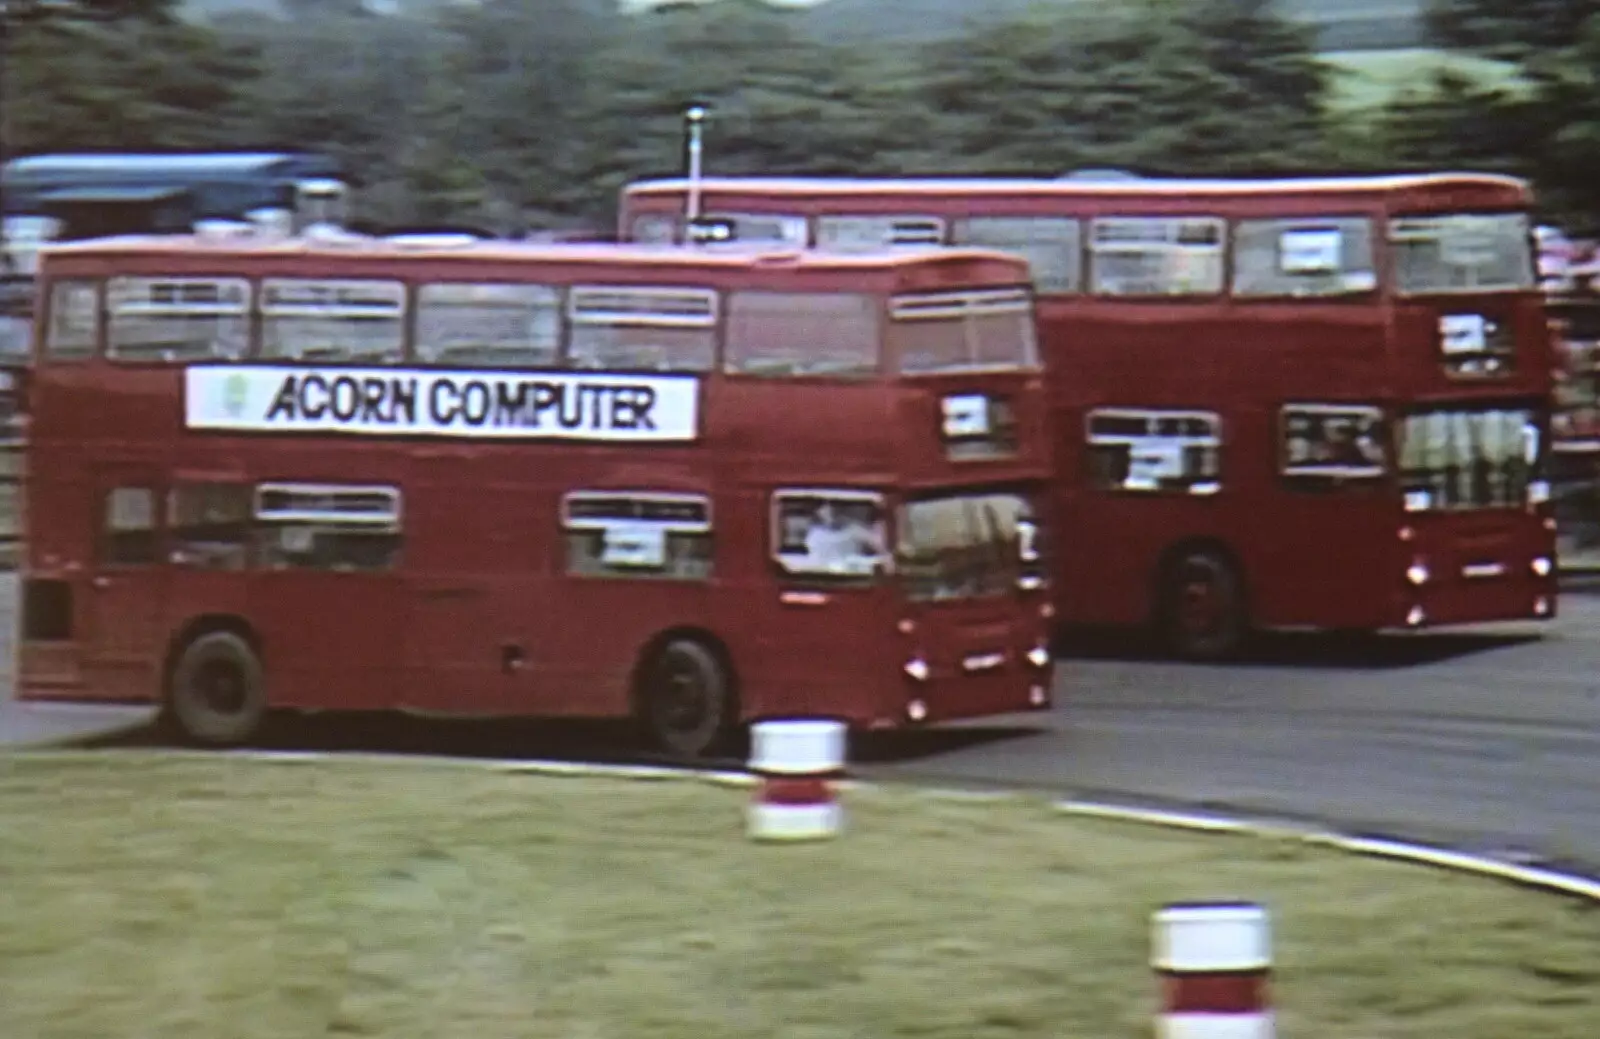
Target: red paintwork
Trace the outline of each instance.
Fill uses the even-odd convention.
[[[1139,624],[1151,619],[1156,575],[1166,551],[1191,540],[1221,543],[1241,562],[1253,622],[1265,627],[1375,628],[1404,625],[1413,606],[1425,608],[1425,625],[1531,618],[1540,599],[1556,614],[1556,577],[1535,577],[1529,563],[1539,556],[1554,559],[1555,537],[1548,504],[1452,515],[1405,513],[1398,487],[1336,495],[1289,493],[1279,483],[1276,424],[1280,405],[1294,401],[1381,405],[1391,415],[1423,403],[1513,402],[1548,417],[1555,361],[1538,290],[1402,299],[1381,287],[1366,295],[1327,301],[1216,299],[1140,301],[1059,295],[1039,298],[1041,347],[1050,376],[1058,465],[1057,606],[1068,623]],[[805,215],[1070,216],[1211,215],[1230,219],[1332,215],[1372,216],[1527,210],[1532,200],[1524,182],[1496,175],[1442,174],[1383,177],[1241,181],[1130,180],[1118,181],[713,178],[701,181],[702,211]],[[1224,484],[1218,495],[1119,495],[1089,487],[1082,448],[1084,414],[1096,406],[1205,408],[1223,415]],[[1447,374],[1437,360],[1437,317],[1464,307],[1510,323],[1517,341],[1513,370],[1502,376],[1464,378]],[[682,213],[684,181],[639,182],[624,189],[618,222],[624,240],[638,215]],[[1416,556],[1429,558],[1434,580],[1416,595],[1402,574]],[[1457,564],[1504,562],[1507,577],[1464,578]],[[1388,286],[1390,259],[1381,235],[1376,242],[1379,286]],[[1397,536],[1409,525],[1413,541]]]
[[[182,424],[182,367],[101,360],[36,364],[25,577],[67,579],[75,594],[74,641],[23,643],[21,695],[26,699],[154,701],[179,634],[193,618],[218,614],[245,618],[259,636],[273,704],[297,708],[402,709],[472,715],[620,716],[629,712],[631,677],[643,648],[668,629],[697,629],[722,642],[734,664],[744,716],[833,716],[871,728],[905,726],[909,701],[923,698],[928,722],[1029,709],[1030,690],[1050,677],[1024,659],[1047,631],[1045,591],[986,600],[913,605],[894,584],[830,591],[817,602],[783,602],[786,587],[768,556],[769,493],[782,486],[861,487],[887,492],[1013,484],[1038,495],[1049,475],[1045,390],[1040,372],[951,375],[845,383],[823,379],[768,380],[710,374],[701,380],[701,439],[693,444],[618,445],[185,432]],[[56,249],[44,260],[43,279],[128,274],[355,276],[566,283],[841,289],[882,294],[942,288],[1014,287],[1027,281],[1026,268],[1008,256],[981,252],[837,258],[719,254],[628,247],[485,244],[462,248],[401,249],[379,243],[262,245],[148,239],[86,243]],[[388,482],[403,488],[406,540],[399,569],[389,573],[211,572],[167,565],[117,571],[95,562],[94,491],[133,480],[164,487],[175,479]],[[576,578],[564,571],[558,504],[575,489],[634,489],[708,493],[716,526],[715,579],[707,583]],[[1022,449],[1012,460],[951,463],[938,439],[942,395],[1004,388],[1016,402]],[[1006,650],[1006,668],[969,677],[960,671],[962,655]],[[921,651],[933,670],[926,684],[909,681],[901,666]],[[503,670],[502,646],[523,647],[525,667]]]

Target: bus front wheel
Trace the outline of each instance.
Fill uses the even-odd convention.
[[[215,630],[198,636],[186,645],[171,672],[165,707],[166,720],[188,741],[209,746],[229,746],[246,742],[259,728],[267,709],[263,666],[250,643],[236,633]]]
[[[731,677],[717,654],[700,641],[676,637],[655,650],[644,663],[640,676],[639,705],[641,720],[652,742],[663,751],[676,757],[693,758],[704,756],[726,735],[733,720]]]
[[[1177,656],[1193,660],[1218,660],[1233,655],[1241,648],[1247,634],[1248,626],[1242,579],[1234,565],[1220,553],[1207,550],[1191,550],[1178,555],[1166,569],[1162,584],[1159,623],[1160,633],[1165,647]]]

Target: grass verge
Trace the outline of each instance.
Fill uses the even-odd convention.
[[[348,761],[286,763],[112,751],[19,753],[0,759],[0,1034],[9,1039],[368,1036],[479,1039],[855,1039],[861,1037],[1110,1039],[1149,1035],[1155,992],[1147,965],[1150,913],[1166,901],[1216,897],[1262,899],[1273,912],[1280,1032],[1298,1038],[1592,1039],[1600,1013],[1600,914],[1593,907],[1482,880],[1258,837],[1196,835],[1059,816],[1041,799],[935,800],[901,788],[847,792],[848,835],[827,844],[764,847],[743,840],[744,791],[702,783],[498,774],[444,763]]]

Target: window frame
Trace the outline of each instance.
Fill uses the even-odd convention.
[[[902,293],[890,297],[885,312],[884,346],[886,367],[898,378],[910,378],[989,373],[1038,372],[1042,367],[1036,322],[1037,318],[1033,290],[1029,287],[972,289]],[[892,334],[897,322],[911,328],[920,321],[960,320],[969,358],[977,353],[977,332],[974,317],[1022,313],[1028,358],[1017,364],[988,364],[974,363],[925,369],[908,370],[904,367],[902,346]]]
[[[404,490],[397,484],[348,484],[298,480],[294,481],[259,481],[253,486],[251,511],[253,568],[270,574],[283,572],[378,576],[391,575],[403,567],[406,544]],[[328,530],[339,534],[388,538],[395,541],[386,563],[382,567],[349,565],[326,567],[301,563],[271,564],[267,561],[271,551],[268,541],[269,532],[289,526],[310,527],[314,536]],[[269,493],[332,495],[345,494],[377,495],[393,504],[391,511],[385,514],[332,512],[314,509],[291,509],[269,512],[262,509],[262,498]]]
[[[857,382],[881,378],[889,369],[886,306],[882,296],[869,292],[829,290],[817,291],[765,288],[730,288],[722,302],[723,308],[720,335],[720,373],[729,376],[768,380],[824,379]],[[874,341],[872,365],[847,371],[817,371],[771,372],[735,366],[735,322],[739,301],[755,296],[767,298],[782,297],[788,299],[820,298],[849,299],[867,302],[871,310]]]
[[[403,364],[408,360],[414,332],[414,306],[412,288],[402,277],[343,277],[262,276],[259,281],[256,298],[257,340],[252,357],[261,361],[276,364],[298,364],[312,366],[358,366]],[[269,329],[274,318],[282,318],[330,321],[354,318],[358,322],[364,318],[395,322],[398,329],[397,341],[380,356],[329,356],[275,353],[269,352]],[[395,290],[397,308],[394,313],[381,315],[363,310],[360,305],[341,303],[326,306],[302,303],[281,304],[269,301],[273,288],[283,285],[346,285],[374,289],[379,286]]]
[[[602,371],[707,375],[721,368],[724,317],[721,294],[717,288],[694,286],[575,283],[566,286],[563,308],[564,334],[559,364],[573,371]],[[710,356],[704,366],[647,367],[636,365],[603,364],[591,366],[579,365],[575,349],[579,327],[618,328],[650,328],[684,330],[706,330],[710,336]],[[599,309],[588,311],[581,309],[587,295],[633,296],[642,300],[657,299],[701,300],[706,306],[705,314],[676,314],[668,312],[639,312]]]
[[[1394,446],[1388,411],[1379,405],[1294,401],[1279,405],[1277,428],[1277,475],[1293,484],[1309,485],[1340,484],[1351,481],[1367,485],[1384,481],[1395,472]],[[1292,466],[1288,459],[1290,413],[1308,415],[1362,415],[1375,419],[1381,432],[1380,444],[1384,454],[1384,462],[1379,465],[1356,466],[1352,465]]]
[[[698,584],[709,583],[717,578],[714,505],[709,493],[673,491],[586,489],[564,491],[559,503],[557,518],[564,556],[562,575],[573,579],[610,581],[621,580],[677,581]],[[663,547],[663,564],[627,567],[607,563],[598,555],[595,560],[606,572],[592,573],[575,570],[569,535],[573,532],[606,534],[618,521],[653,526],[661,531]],[[699,507],[703,513],[703,519],[630,520],[574,517],[570,509],[574,501],[657,502],[670,505],[692,504]],[[708,568],[703,575],[672,572],[666,553],[667,538],[674,534],[706,539]]]
[[[255,515],[256,484],[246,479],[196,479],[177,477],[168,481],[165,494],[166,508],[165,516],[167,551],[167,561],[177,567],[196,570],[231,572],[249,571],[255,567],[258,522]],[[239,494],[244,506],[242,540],[238,543],[239,567],[217,566],[204,559],[179,558],[184,544],[193,542],[180,534],[186,528],[179,523],[178,495],[200,488],[223,489]]]
[[[789,486],[774,487],[768,494],[768,559],[776,568],[781,580],[787,583],[824,583],[831,587],[858,588],[874,588],[883,584],[896,571],[894,515],[889,494],[856,488]],[[876,506],[882,527],[883,541],[881,553],[874,560],[874,569],[866,573],[832,572],[822,570],[802,569],[797,570],[787,563],[781,550],[783,544],[782,501],[793,498],[808,498],[844,502],[864,502]]]
[[[899,249],[923,249],[948,247],[950,240],[950,220],[944,216],[934,213],[899,212],[895,213],[836,213],[815,215],[811,222],[811,235],[815,250],[823,253],[856,254]],[[843,246],[824,241],[829,228],[834,225],[861,226],[872,222],[883,224],[887,233],[880,239],[870,244],[851,244]],[[902,224],[924,224],[934,231],[933,240],[894,241],[897,225]]]
[[[1084,414],[1084,435],[1085,475],[1094,490],[1105,493],[1144,496],[1175,495],[1205,497],[1214,497],[1224,490],[1226,483],[1223,466],[1226,441],[1226,425],[1222,412],[1198,408],[1141,408],[1129,406],[1105,406],[1087,409]],[[1093,452],[1096,446],[1128,445],[1131,449],[1132,443],[1126,437],[1101,435],[1097,437],[1093,430],[1094,419],[1101,416],[1128,418],[1141,417],[1148,421],[1153,418],[1200,420],[1208,424],[1214,432],[1207,438],[1177,438],[1184,440],[1195,440],[1198,446],[1209,446],[1213,449],[1216,462],[1214,474],[1181,487],[1130,487],[1125,480],[1118,486],[1103,485],[1095,476]],[[1151,436],[1150,439],[1174,439]]]
[[[1230,298],[1231,227],[1226,217],[1213,214],[1126,214],[1099,214],[1088,219],[1084,237],[1086,257],[1085,292],[1091,298],[1111,301],[1211,302]],[[1204,224],[1218,232],[1215,250],[1217,273],[1215,288],[1203,291],[1167,292],[1125,292],[1109,291],[1101,285],[1099,257],[1103,254],[1132,249],[1107,248],[1099,241],[1098,232],[1102,225],[1122,223],[1149,225],[1164,222],[1169,226],[1168,234],[1160,243],[1172,254],[1185,247],[1175,240],[1183,224]],[[1126,246],[1155,244],[1155,240],[1143,240]]]
[[[1384,289],[1382,226],[1383,217],[1368,213],[1346,212],[1311,215],[1280,215],[1237,217],[1230,222],[1227,250],[1226,290],[1229,298],[1246,304],[1281,302],[1311,304],[1353,301],[1368,303]],[[1340,270],[1333,276],[1347,279],[1365,273],[1371,282],[1355,288],[1345,287],[1335,291],[1296,292],[1282,290],[1242,292],[1239,283],[1241,266],[1239,259],[1244,230],[1247,226],[1278,225],[1274,247],[1279,256],[1274,267],[1281,265],[1281,248],[1284,235],[1298,231],[1333,230],[1344,234],[1340,225],[1361,221],[1366,227],[1368,271],[1364,272],[1344,271],[1341,253]],[[1274,277],[1280,279],[1288,276],[1279,268]]]
[[[406,327],[406,342],[409,348],[403,350],[403,356],[419,366],[430,368],[472,367],[500,367],[516,371],[558,369],[565,366],[565,356],[568,340],[567,293],[563,284],[536,281],[436,279],[413,283],[411,287],[411,299]],[[535,363],[516,363],[498,356],[476,359],[465,364],[426,355],[423,349],[422,321],[429,303],[426,297],[429,290],[448,289],[499,289],[523,287],[547,291],[555,325],[553,342],[545,360]],[[542,305],[530,313],[537,313],[545,309]],[[461,304],[448,304],[445,309]]]
[[[1016,243],[1001,243],[975,240],[970,236],[973,222],[996,224],[1003,222],[1028,222],[1033,225],[1063,225],[1072,229],[1071,241],[1062,246],[1070,262],[1070,281],[1066,286],[1042,284],[1030,258],[1030,282],[1036,295],[1080,297],[1086,294],[1088,269],[1087,254],[1087,220],[1077,215],[1064,215],[1056,213],[1016,213],[982,212],[949,219],[947,231],[950,246],[976,248],[1016,253],[1028,259],[1028,254],[1015,248]],[[1024,244],[1037,248],[1047,243],[1029,238]]]
[[[104,279],[99,277],[69,276],[51,279],[49,292],[43,294],[44,334],[34,346],[33,355],[37,364],[79,363],[91,361],[101,356],[105,344],[106,324]],[[56,346],[56,316],[60,307],[60,290],[69,287],[89,288],[93,301],[93,324],[87,349],[82,352],[60,353]]]
[[[258,281],[250,277],[224,274],[208,275],[180,274],[121,274],[105,279],[101,309],[103,313],[103,356],[108,362],[123,365],[182,365],[211,362],[238,363],[252,358],[257,351]],[[236,307],[227,304],[149,303],[136,304],[127,314],[160,318],[210,317],[219,320],[233,318],[243,322],[243,346],[237,356],[214,352],[201,355],[178,355],[167,349],[158,355],[121,355],[116,348],[116,329],[118,312],[114,298],[118,282],[142,283],[147,293],[158,284],[183,286],[208,284],[243,289],[243,302]]]
[[[1540,292],[1537,253],[1533,240],[1535,222],[1528,210],[1501,210],[1408,212],[1391,212],[1386,215],[1383,227],[1383,245],[1388,254],[1386,289],[1400,300],[1415,300],[1438,296],[1454,297],[1489,294]],[[1524,232],[1517,240],[1525,248],[1522,257],[1525,263],[1526,283],[1521,285],[1499,284],[1453,287],[1433,286],[1425,288],[1408,288],[1401,283],[1401,254],[1404,237],[1397,233],[1405,230],[1408,224],[1440,224],[1448,220],[1462,218],[1492,221],[1507,218],[1520,219]]]
[[[94,557],[96,569],[120,571],[142,571],[161,566],[167,562],[162,486],[157,479],[100,486],[96,497],[100,505],[96,533]],[[141,491],[149,496],[150,519],[148,528],[141,528],[137,533],[148,533],[151,543],[150,559],[136,561],[112,559],[108,550],[111,536],[115,533],[132,533],[133,531],[114,531],[111,526],[113,496],[121,491]]]

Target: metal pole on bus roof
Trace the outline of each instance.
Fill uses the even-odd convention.
[[[687,219],[691,226],[700,218],[700,181],[702,173],[703,145],[703,126],[708,107],[706,103],[697,100],[692,102],[686,107],[684,115],[687,140],[688,188],[687,197]]]

